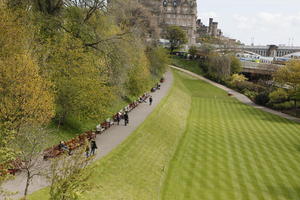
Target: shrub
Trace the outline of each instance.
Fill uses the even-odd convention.
[[[292,101],[287,101],[287,102],[272,104],[272,107],[277,110],[289,110],[294,108],[294,102]]]
[[[247,89],[244,89],[242,92],[244,95],[253,100],[255,99],[255,97],[259,94],[257,92],[251,91]]]
[[[242,70],[242,66],[241,62],[238,58],[233,55],[231,57],[230,55],[231,62],[231,66],[230,64],[231,68],[231,72],[232,74],[241,72]]]
[[[269,98],[269,94],[265,92],[263,92],[259,93],[259,94],[255,96],[254,100],[256,104],[265,106],[269,101],[270,100]]]
[[[263,92],[267,89],[266,88],[260,85],[256,84],[253,83],[248,81],[243,81],[245,82],[237,82],[235,86],[237,90],[241,92],[245,89],[259,93]]]
[[[227,84],[231,87],[236,88],[237,84],[244,82],[248,80],[244,75],[240,74],[233,74],[231,77],[231,79],[229,83]]]
[[[277,89],[279,90],[273,91],[273,92],[269,94],[270,102],[273,103],[281,103],[287,101],[289,97],[288,93],[283,89],[281,88]]]

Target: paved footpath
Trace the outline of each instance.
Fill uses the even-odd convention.
[[[119,126],[117,125],[113,126],[100,135],[97,135],[96,141],[99,151],[96,155],[95,160],[98,160],[110,153],[114,149],[120,144],[140,125],[155,108],[159,103],[166,95],[171,87],[173,82],[173,76],[170,70],[165,74],[165,82],[161,84],[161,89],[151,94],[153,98],[153,102],[150,107],[148,99],[146,103],[142,103],[136,108],[129,113],[129,124],[126,126],[124,126],[124,122],[122,119]],[[23,173],[17,175],[14,179],[8,182],[4,185],[4,188],[14,192],[20,192],[12,198],[16,199],[21,198],[25,187],[25,177]],[[44,177],[35,177],[32,182],[29,189],[29,194],[48,186],[49,184]]]
[[[251,106],[264,111],[293,121],[300,123],[300,118],[297,118],[280,112],[258,105],[254,103],[246,96],[233,90],[222,85],[212,81],[199,75],[184,69],[173,66],[170,66],[173,68],[188,74],[193,76],[199,79],[209,83],[221,89],[226,91],[226,92],[230,93],[237,99],[241,102],[243,103]]]

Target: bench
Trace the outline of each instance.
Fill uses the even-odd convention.
[[[24,167],[24,162],[19,159],[15,159],[17,160],[11,161],[11,162],[6,164],[0,165],[0,176],[3,176],[9,174],[14,175],[18,172],[22,170]],[[6,166],[7,169],[6,170],[4,166]]]
[[[110,129],[111,123],[109,122],[103,122],[102,124],[101,122],[101,127],[105,129],[104,130],[108,129],[109,127]]]

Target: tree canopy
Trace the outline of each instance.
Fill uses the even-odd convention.
[[[172,53],[175,49],[181,48],[180,47],[184,44],[186,44],[188,40],[187,41],[187,36],[185,31],[181,28],[177,26],[169,26],[166,31],[166,39],[168,39],[170,43],[170,49]]]
[[[28,131],[27,127],[48,127],[52,124],[67,126],[70,119],[82,124],[88,120],[103,120],[109,116],[113,105],[117,99],[126,99],[135,98],[147,91],[161,78],[165,71],[168,60],[167,52],[155,45],[157,25],[151,19],[150,12],[143,7],[129,0],[116,0],[108,4],[106,0],[2,0],[0,4],[0,139],[0,170],[1,174],[16,157],[11,145],[17,137],[25,137],[24,126],[27,132],[35,132],[34,128]],[[0,175],[0,185],[5,178]]]

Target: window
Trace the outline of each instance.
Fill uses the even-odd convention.
[[[164,0],[163,2],[163,6],[166,7],[167,7],[167,0]]]
[[[176,7],[177,7],[177,0],[174,0],[173,2],[173,6]]]

